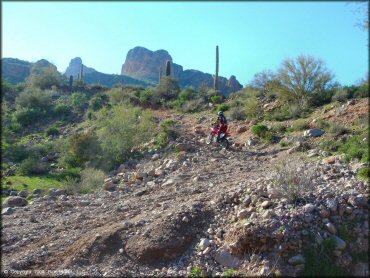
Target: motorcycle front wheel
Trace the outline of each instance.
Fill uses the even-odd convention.
[[[206,144],[208,144],[209,145],[212,141],[213,136],[211,132],[207,137],[206,140]]]

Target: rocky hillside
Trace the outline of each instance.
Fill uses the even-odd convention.
[[[165,71],[166,60],[172,61],[173,74],[174,78],[178,79],[181,87],[192,86],[196,88],[203,83],[207,84],[209,87],[213,87],[213,78],[211,74],[206,73],[196,70],[183,70],[182,66],[175,63],[169,53],[165,50],[152,51],[142,47],[135,47],[128,52],[124,63],[122,66],[121,74],[131,76],[134,78],[142,80],[148,80],[152,82],[158,83],[160,68],[161,66],[163,74]],[[219,89],[226,95],[241,89],[242,85],[237,81],[235,76],[231,76],[229,79],[219,76]]]
[[[79,57],[78,57],[71,59],[71,60],[64,74],[68,77],[72,75],[74,79],[77,79],[78,75],[81,73],[81,69],[83,69],[83,75],[87,75],[94,72],[98,72],[95,69],[91,68],[88,67],[82,64],[82,59]]]
[[[134,160],[121,166],[107,177],[99,193],[80,195],[67,195],[64,190],[51,190],[45,197],[38,191],[33,193],[36,197],[31,205],[20,196],[10,197],[2,209],[2,273],[7,274],[29,276],[85,275],[90,276],[204,276],[237,275],[258,276],[273,275],[286,276],[315,275],[318,269],[334,275],[368,276],[369,190],[365,182],[357,178],[356,171],[360,165],[344,163],[342,156],[333,156],[317,149],[317,138],[311,137],[312,131],[285,138],[293,143],[293,147],[284,147],[277,144],[271,145],[244,139],[253,123],[241,121],[230,122],[233,146],[228,150],[221,149],[219,145],[206,145],[204,141],[213,115],[194,116],[182,115],[167,111],[155,111],[157,120],[172,119],[179,123],[178,132],[183,135],[170,143],[177,151],[169,154],[158,151],[147,152],[141,160]],[[289,175],[301,185],[296,191],[298,198],[292,203],[290,199],[295,194],[276,181],[283,180]],[[278,170],[276,166],[284,160],[287,164]]]
[[[31,66],[32,68],[32,63],[25,61],[13,58],[5,58],[1,59],[2,66],[1,71],[2,78],[6,79],[13,84],[20,83],[18,82],[23,82],[30,74]]]

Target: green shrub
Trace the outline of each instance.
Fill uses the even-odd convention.
[[[212,96],[211,99],[212,103],[218,104],[222,103],[220,102],[222,101],[220,96],[216,95]]]
[[[370,176],[370,171],[369,167],[364,167],[358,170],[358,175],[361,179],[368,180],[369,180]]]
[[[157,99],[162,99],[165,101],[172,100],[177,98],[180,92],[180,89],[178,81],[174,79],[169,76],[165,76],[163,77],[162,77],[160,82],[158,86],[157,86],[155,90],[155,94]]]
[[[309,128],[309,124],[307,120],[301,119],[297,119],[299,120],[294,121],[292,125],[292,128],[295,130],[293,131],[298,131],[305,130]]]
[[[198,98],[190,100],[182,104],[181,109],[180,107],[181,112],[188,113],[192,113],[197,112],[202,110],[205,104],[203,98]]]
[[[71,101],[72,107],[76,112],[80,112],[84,111],[84,110],[87,106],[87,98],[85,94],[81,92],[74,92],[76,93],[72,93],[71,97]]]
[[[331,140],[327,140],[322,142],[321,141],[320,145],[319,145],[322,150],[330,152],[334,152],[338,151],[339,148],[343,143],[337,140],[336,141]]]
[[[71,111],[71,106],[68,105],[64,103],[57,103],[54,108],[54,115],[58,117],[65,117],[69,115]]]
[[[229,110],[229,105],[225,103],[221,104],[220,104],[217,109],[219,111],[223,111],[224,112],[228,110]]]
[[[348,91],[344,89],[338,89],[334,94],[332,97],[332,101],[345,102],[349,97]]]
[[[237,107],[232,107],[229,112],[229,116],[231,120],[244,120],[246,119],[246,115],[245,108],[240,106],[235,106]]]
[[[32,109],[28,109],[20,108],[15,111],[12,116],[12,121],[19,124],[22,127],[26,127],[31,125],[39,121],[44,115],[44,113],[39,110]]]
[[[70,137],[69,142],[69,150],[71,154],[70,156],[66,155],[69,160],[70,160],[68,164],[72,166],[81,166],[85,163],[97,159],[101,151],[100,144],[99,146],[98,138],[95,133],[91,131],[87,131],[87,132],[75,134]]]
[[[339,151],[345,153],[345,157],[346,161],[350,161],[353,159],[358,159],[364,162],[368,162],[369,161],[369,157],[368,155],[369,149],[367,140],[363,140],[363,136],[353,136],[349,138],[348,138],[346,142],[346,143],[339,147]]]
[[[37,88],[28,88],[23,92],[19,94],[19,95],[16,99],[16,104],[21,107],[23,108],[44,111],[48,110],[51,105],[51,95],[45,91],[43,91]]]
[[[327,129],[328,132],[336,136],[346,134],[349,132],[349,129],[344,126],[340,124],[334,123],[336,122],[330,122],[329,127]]]
[[[131,150],[138,147],[142,144],[149,141],[153,137],[155,126],[152,115],[149,110],[144,110],[138,107],[134,107],[127,102],[125,105],[113,106],[110,111],[101,110],[96,114],[97,118],[96,124],[98,129],[97,134],[103,150],[109,156],[113,163],[122,163],[131,156]]]
[[[362,98],[369,97],[369,91],[368,82],[365,82],[355,91],[354,96],[356,98]]]
[[[287,128],[284,124],[277,124],[273,126],[272,125],[271,130],[275,132],[279,132],[283,133],[286,132]]]
[[[107,95],[103,94],[97,94],[91,98],[89,103],[89,107],[94,111],[96,111],[102,108],[108,104],[109,99]]]
[[[167,145],[170,140],[175,140],[177,136],[177,133],[175,129],[175,122],[172,120],[166,120],[162,122],[160,126],[160,131],[157,136],[158,143],[160,147],[163,147]]]
[[[258,136],[259,137],[263,138],[267,131],[268,131],[268,127],[265,125],[261,124],[257,124],[257,125],[252,126],[251,130],[253,134]]]
[[[259,116],[262,112],[259,106],[257,98],[254,96],[250,96],[245,102],[245,112],[247,117],[253,119],[258,118]]]
[[[30,175],[41,175],[47,173],[48,171],[47,165],[41,162],[39,157],[29,157],[22,161],[19,166],[17,170],[17,174],[25,176]]]
[[[12,144],[5,149],[3,149],[4,153],[3,152],[4,156],[5,157],[9,159],[13,162],[19,162],[23,160],[29,156],[29,151],[24,145]]]
[[[101,189],[102,186],[104,182],[105,176],[104,172],[100,170],[92,168],[87,168],[81,171],[81,180],[78,193],[89,193],[94,192],[100,189]]]
[[[304,198],[305,194],[309,194],[314,188],[312,183],[312,179],[314,175],[314,169],[310,166],[307,165],[306,161],[288,157],[275,166],[277,168],[273,172],[273,181],[272,185],[280,197],[284,197],[290,202],[295,204],[300,199]]]
[[[59,134],[59,130],[55,127],[51,127],[46,130],[46,135],[48,136],[53,135],[57,135]]]
[[[38,66],[36,63],[31,70],[31,74],[27,79],[27,84],[32,87],[36,87],[42,89],[42,90],[46,89],[50,89],[53,86],[57,86],[58,88],[61,84],[63,79],[59,72],[57,70],[55,66],[49,65],[51,66],[37,68]]]

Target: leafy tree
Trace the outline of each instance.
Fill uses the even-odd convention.
[[[96,111],[102,108],[103,108],[103,106],[107,105],[109,101],[109,97],[107,95],[103,94],[97,94],[90,99],[89,107],[94,111]]]
[[[174,79],[169,76],[163,76],[159,84],[156,88],[156,96],[159,100],[163,99],[167,101],[172,100],[177,98],[180,92],[180,89],[178,81]]]
[[[76,92],[71,95],[71,103],[73,108],[78,112],[82,112],[86,106],[87,104],[87,98],[85,94],[80,92]]]
[[[281,67],[278,72],[278,78],[280,82],[280,92],[283,99],[290,101],[296,101],[302,109],[308,105],[308,97],[312,94],[319,94],[325,92],[333,78],[332,74],[327,70],[323,61],[310,56],[299,55],[295,60],[291,59],[287,59],[283,62]]]
[[[59,87],[62,83],[63,79],[62,75],[58,72],[55,66],[50,65],[50,66],[39,68],[41,67],[36,67],[34,66],[31,71],[31,74],[26,81],[29,86],[39,88],[43,90],[45,89],[49,89],[53,86],[55,86]]]
[[[273,90],[277,88],[278,84],[278,81],[275,74],[270,70],[265,70],[263,71],[255,74],[250,84],[252,87],[260,91],[263,95],[267,95],[273,92]]]

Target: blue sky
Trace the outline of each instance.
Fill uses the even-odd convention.
[[[339,82],[343,84],[352,84],[368,75],[368,33],[355,25],[363,15],[357,11],[359,7],[355,2],[230,2],[45,2],[2,2],[2,57],[12,57],[34,62],[43,58],[53,63],[63,72],[72,58],[79,56],[85,65],[105,73],[119,73],[128,51],[135,46],[142,46],[152,50],[165,49],[170,53],[175,63],[182,65],[186,69],[196,69],[213,74],[215,67],[215,46],[220,45],[220,65],[219,74],[228,78],[233,74],[244,86],[252,79],[254,74],[265,69],[276,70],[285,58],[295,57],[301,54],[308,54],[324,60]]]

